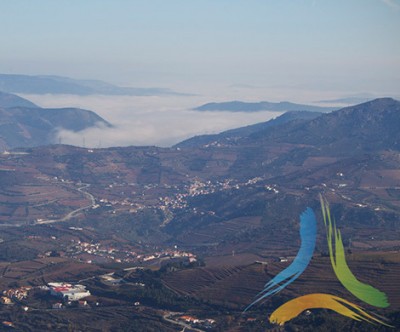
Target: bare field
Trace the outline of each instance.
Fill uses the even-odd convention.
[[[200,228],[195,231],[189,231],[179,238],[179,240],[185,243],[193,245],[198,244],[218,242],[220,238],[232,236],[244,230],[249,229],[254,229],[258,228],[261,222],[261,217],[241,217],[218,223],[214,223],[210,225]]]

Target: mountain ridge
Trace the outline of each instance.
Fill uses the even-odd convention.
[[[165,88],[146,88],[122,87],[98,80],[79,80],[61,76],[39,75],[0,74],[0,91],[11,93],[38,94],[66,94],[79,95],[83,96],[96,94],[105,95],[119,95],[142,96],[165,95],[185,95]]]
[[[275,102],[262,101],[258,102],[229,101],[227,102],[214,102],[205,104],[195,108],[192,110],[199,111],[216,111],[239,112],[248,112],[271,111],[301,111],[324,112],[328,112],[339,109],[337,107],[325,107],[309,105],[299,104],[294,103],[285,101],[275,103]]]
[[[295,128],[289,126],[280,130],[280,132],[260,132],[253,134],[253,139],[260,138],[265,135],[264,139],[274,139],[282,142],[291,143],[316,144],[318,141],[320,145],[338,144],[342,147],[334,147],[338,150],[342,150],[350,152],[351,148],[360,149],[361,147],[369,149],[391,143],[390,148],[397,148],[400,146],[397,140],[400,135],[398,128],[400,128],[400,102],[392,98],[387,97],[377,99],[353,106],[346,107],[328,114],[324,114],[301,125]]]

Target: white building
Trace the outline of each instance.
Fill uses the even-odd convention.
[[[50,293],[54,296],[60,297],[69,301],[77,301],[81,299],[91,295],[90,291],[86,290],[86,287],[78,284],[74,285],[67,283],[49,283],[48,285],[50,289]]]

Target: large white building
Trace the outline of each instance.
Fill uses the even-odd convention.
[[[77,284],[73,285],[68,283],[60,283],[54,282],[52,283],[48,283],[48,285],[50,289],[50,293],[55,296],[60,297],[69,301],[77,301],[83,298],[91,295],[90,291],[86,290],[86,286]]]

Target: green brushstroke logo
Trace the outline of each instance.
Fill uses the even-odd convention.
[[[327,232],[327,239],[331,264],[338,279],[345,288],[356,297],[364,302],[376,307],[385,308],[390,305],[387,298],[386,294],[382,292],[370,285],[360,282],[354,275],[347,264],[345,256],[345,252],[340,230],[336,229],[335,221],[332,221],[328,202],[321,196],[320,197],[321,205],[325,227]]]

